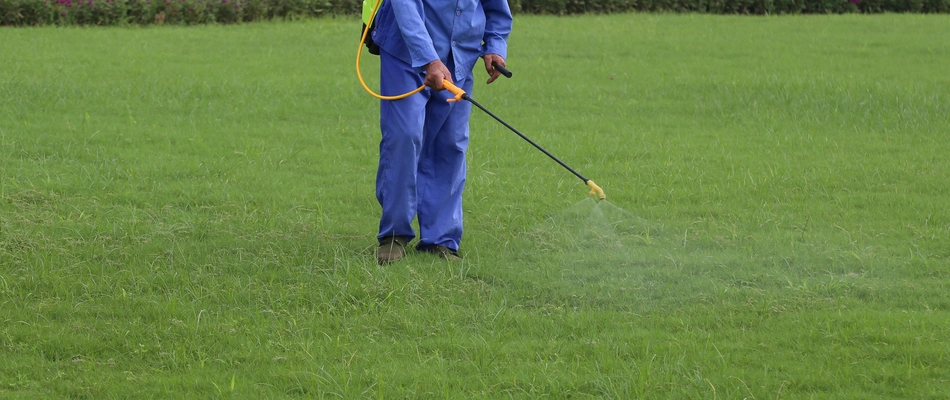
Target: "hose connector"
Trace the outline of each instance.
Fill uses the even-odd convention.
[[[598,200],[605,200],[606,196],[603,190],[596,184],[591,180],[587,179],[585,182],[590,189],[591,189],[589,193],[590,196],[598,198]]]
[[[454,95],[454,98],[450,98],[445,101],[450,103],[457,102],[463,99],[466,94],[466,92],[462,89],[447,80],[443,80],[443,87]]]

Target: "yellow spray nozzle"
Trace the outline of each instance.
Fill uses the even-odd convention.
[[[603,190],[596,184],[591,180],[586,181],[587,186],[591,188],[589,195],[593,197],[597,197],[600,200],[605,200],[606,196]]]
[[[447,102],[457,102],[463,99],[463,97],[466,93],[465,91],[447,80],[443,80],[443,85],[445,89],[454,94],[454,98],[447,99]]]

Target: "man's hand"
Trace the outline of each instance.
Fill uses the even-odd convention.
[[[450,72],[441,60],[435,60],[425,65],[426,75],[424,81],[424,85],[439,91],[444,90],[443,80],[446,80],[454,84],[452,77]]]
[[[501,75],[501,72],[497,70],[493,67],[492,63],[496,63],[502,67],[506,67],[506,64],[504,58],[497,54],[487,54],[483,56],[486,70],[490,76],[486,84],[490,84],[493,82]]]

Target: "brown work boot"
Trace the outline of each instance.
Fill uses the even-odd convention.
[[[406,253],[405,249],[407,241],[401,237],[387,237],[380,240],[376,253],[377,260],[379,264],[388,264],[396,261],[404,257]]]
[[[426,249],[427,252],[439,255],[439,257],[445,259],[449,261],[461,261],[461,258],[458,252],[452,250],[445,246],[437,245]]]

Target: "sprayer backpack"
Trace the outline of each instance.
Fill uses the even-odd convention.
[[[363,32],[366,31],[367,24],[370,24],[370,28],[366,35],[364,43],[370,54],[376,55],[380,55],[380,47],[372,40],[372,35],[375,29],[375,18],[370,19],[375,16],[372,14],[376,1],[374,0],[363,0],[362,7],[362,18],[363,24],[361,32],[361,38]]]

